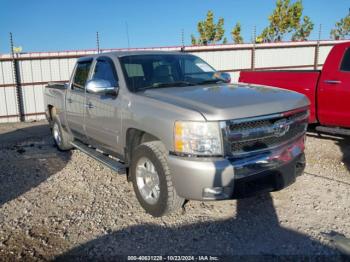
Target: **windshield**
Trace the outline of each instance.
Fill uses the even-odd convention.
[[[146,55],[133,55],[121,57],[120,60],[129,89],[133,91],[137,91],[154,88],[160,88],[178,86],[185,86],[220,82],[224,81],[220,76],[220,74],[209,65],[201,59],[195,56],[186,54],[148,54]]]

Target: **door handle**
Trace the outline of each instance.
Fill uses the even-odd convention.
[[[339,80],[325,80],[324,83],[329,84],[341,84],[341,81]]]
[[[85,107],[91,109],[96,107],[90,102],[86,104],[85,103]]]
[[[68,103],[72,103],[74,101],[70,98],[68,98],[67,101]]]

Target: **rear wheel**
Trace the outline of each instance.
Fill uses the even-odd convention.
[[[55,143],[60,150],[64,151],[72,149],[74,147],[70,144],[73,140],[72,136],[67,133],[62,127],[59,119],[56,115],[53,119],[52,126],[52,133]]]
[[[156,217],[162,216],[170,213],[181,207],[184,202],[184,199],[178,196],[173,185],[170,172],[167,161],[167,155],[161,142],[157,141],[153,141],[142,144],[135,149],[131,163],[130,170],[131,179],[137,199],[146,212]]]

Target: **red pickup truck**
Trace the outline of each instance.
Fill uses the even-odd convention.
[[[239,82],[265,85],[292,90],[303,94],[307,96],[311,102],[309,123],[318,124],[316,128],[317,130],[326,132],[350,135],[350,119],[350,42],[345,42],[334,46],[330,52],[326,60],[322,70],[293,70],[255,71],[241,71],[240,75]]]

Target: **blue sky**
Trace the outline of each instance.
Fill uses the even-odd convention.
[[[226,35],[231,42],[230,31],[234,24],[238,21],[242,24],[242,32],[245,42],[250,42],[252,31],[255,24],[258,34],[268,23],[267,18],[275,6],[274,0],[179,0],[174,1],[162,0],[129,0],[125,1],[101,0],[97,1],[69,0],[0,0],[0,53],[9,53],[9,32],[14,33],[15,45],[22,46],[24,52],[35,51],[47,51],[85,49],[95,48],[96,44],[95,33],[99,31],[102,48],[127,47],[128,43],[126,35],[126,22],[129,28],[130,47],[181,45],[181,30],[184,29],[185,37],[185,44],[190,44],[190,34],[196,32],[197,22],[205,17],[206,13],[209,9],[213,11],[216,17],[224,17],[225,23]],[[310,16],[315,25],[311,38],[316,39],[318,34],[318,25],[322,23],[322,39],[328,39],[330,30],[336,21],[347,14],[350,7],[350,0],[304,0],[304,15]]]

